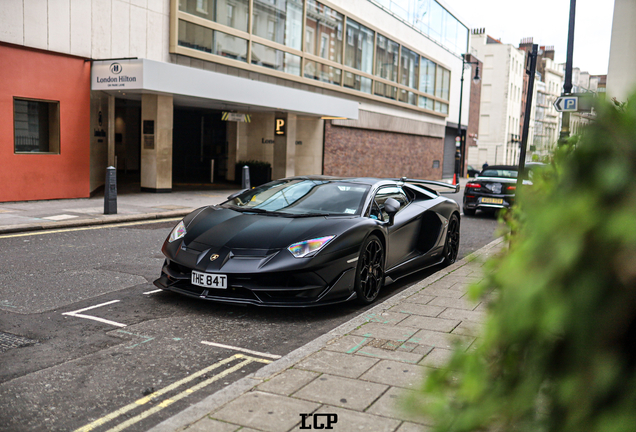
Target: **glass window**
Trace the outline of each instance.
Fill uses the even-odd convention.
[[[371,79],[354,74],[350,72],[345,72],[343,86],[349,88],[359,90],[367,93],[371,93],[372,81]]]
[[[249,0],[179,0],[179,10],[237,29],[246,32],[248,31],[248,16]]]
[[[423,96],[419,96],[419,106],[422,108],[428,109],[430,110],[434,110],[434,102],[433,100]]]
[[[253,5],[253,20],[252,31],[254,35],[282,44],[294,49],[301,50],[303,5],[301,0],[280,0],[274,1],[258,0],[254,0]]]
[[[375,90],[374,94],[380,96],[392,99],[397,99],[397,88],[394,86],[387,85],[383,83],[375,81]]]
[[[214,49],[213,54],[215,54],[245,62],[247,61],[247,48],[248,44],[246,39],[239,38],[228,34],[217,31],[214,31],[214,43],[213,45]]]
[[[376,61],[375,74],[380,77],[393,81],[397,81],[397,75],[399,51],[399,44],[379,34],[377,35],[376,50]]]
[[[306,60],[305,64],[304,73],[304,77],[312,79],[319,81],[333,84],[340,85],[341,77],[341,69],[336,68],[315,62]]]
[[[179,22],[179,29],[178,44],[185,47],[209,53],[212,53],[212,42],[213,30],[185,21],[181,20]]]
[[[434,106],[434,110],[443,114],[448,114],[448,104],[439,102],[440,101],[435,101]]]
[[[400,64],[401,62],[400,72],[401,76],[400,83],[415,89],[418,89],[419,65],[420,55],[404,47],[402,47]]]
[[[418,106],[418,97],[415,93],[404,90],[400,90],[400,101],[414,105]]]
[[[300,76],[300,69],[301,57],[279,50],[259,44],[253,42],[252,47],[252,57],[251,62],[253,64],[288,73]]]
[[[390,198],[397,200],[400,204],[400,210],[404,208],[409,202],[408,198],[401,188],[394,186],[388,186],[380,189],[377,193],[375,197],[374,201],[377,205],[381,211],[382,220],[389,220],[389,216],[384,209],[384,205],[386,201]]]
[[[347,45],[345,49],[345,65],[349,66],[367,73],[371,74],[373,66],[373,57],[374,31],[367,28],[352,20],[347,19]]]
[[[420,82],[419,87],[420,91],[433,95],[434,95],[435,84],[436,64],[430,60],[423,57],[421,58],[420,75]]]
[[[14,138],[15,136],[14,149],[15,153],[50,153],[59,154],[60,150],[60,135],[59,102],[47,101],[38,101],[19,99],[14,99]]]
[[[436,96],[445,100],[449,100],[450,75],[450,71],[438,65],[437,70],[436,77],[435,96]]]
[[[343,26],[344,20],[343,15],[332,9],[314,0],[307,0],[306,32],[305,51],[309,53],[335,62],[342,63]]]
[[[369,186],[338,181],[309,180],[293,179],[291,180],[282,180],[268,183],[245,192],[237,197],[222,204],[223,207],[238,210],[246,210],[259,209],[265,212],[279,212],[290,216],[294,215],[349,214],[360,214],[366,196],[369,190]]]
[[[178,44],[185,47],[242,61],[247,61],[247,40],[240,38],[221,32],[212,30],[186,21],[180,20],[179,25],[179,35]]]

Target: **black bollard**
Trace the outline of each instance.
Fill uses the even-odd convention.
[[[250,179],[249,168],[246,164],[243,168],[242,173],[242,189],[251,189],[250,183]]]
[[[104,214],[117,214],[117,196],[116,173],[116,168],[112,166],[106,168],[105,188],[104,197]]]

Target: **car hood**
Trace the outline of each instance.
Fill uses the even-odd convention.
[[[225,247],[231,250],[243,249],[256,250],[273,250],[285,248],[296,242],[329,235],[338,235],[352,225],[354,217],[327,216],[305,217],[285,217],[257,214],[243,213],[228,209],[209,207],[199,213],[187,226],[187,233],[184,239],[185,246],[193,249],[214,248],[220,248]]]

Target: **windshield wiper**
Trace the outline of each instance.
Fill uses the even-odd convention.
[[[231,205],[229,208],[236,211],[243,213],[248,213],[263,214],[275,216],[289,216],[289,214],[287,213],[280,212],[267,210],[259,208],[254,208],[240,207]]]

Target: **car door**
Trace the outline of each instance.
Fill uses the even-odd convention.
[[[411,200],[400,186],[394,185],[382,187],[377,191],[374,200],[374,204],[381,212],[378,218],[384,221],[388,221],[389,217],[384,208],[384,204],[388,198],[396,199],[400,204],[400,208],[394,219],[394,224],[388,228],[387,261],[387,271],[406,261],[416,255],[416,244],[419,231],[419,221],[417,217],[421,213],[421,209],[410,205]]]

